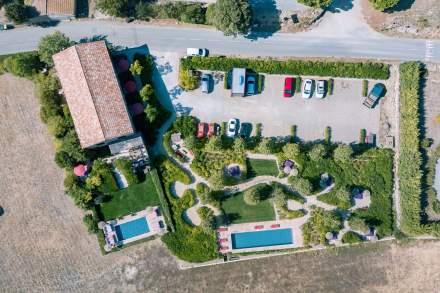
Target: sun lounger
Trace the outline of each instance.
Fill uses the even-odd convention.
[[[272,227],[270,228],[279,228],[280,226],[280,224],[274,224],[270,226]]]
[[[263,229],[264,227],[264,225],[258,225],[254,227],[255,229],[260,230],[258,229]]]

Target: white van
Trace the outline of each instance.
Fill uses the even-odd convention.
[[[208,55],[208,51],[207,49],[199,48],[187,48],[187,56],[197,56],[206,57]]]

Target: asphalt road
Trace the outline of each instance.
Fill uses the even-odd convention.
[[[34,27],[26,27],[0,32],[0,54],[4,54],[35,49],[40,38],[57,30],[61,31],[75,40],[96,35],[107,36],[108,40],[116,45],[131,46],[147,44],[152,51],[167,52],[185,52],[186,47],[204,47],[210,49],[211,54],[233,54],[255,56],[294,56],[301,57],[305,56],[320,57],[346,57],[404,61],[413,60],[440,62],[440,41],[389,38],[384,36],[373,37],[345,36],[343,38],[336,35],[326,36],[311,32],[294,34],[276,33],[267,38],[247,39],[243,37],[226,37],[220,32],[211,29],[164,27],[136,24],[115,23],[107,21],[89,20],[85,21],[61,22],[55,27],[46,28]]]

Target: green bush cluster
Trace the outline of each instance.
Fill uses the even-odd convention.
[[[352,206],[351,199],[351,194],[349,190],[345,187],[340,187],[328,193],[323,194],[319,196],[318,197],[319,200],[328,204],[330,204],[342,209],[348,209]]]
[[[299,3],[309,6],[313,8],[319,8],[324,9],[331,5],[333,1],[334,0],[298,0]]]
[[[320,176],[324,173],[328,173],[335,185],[335,191],[341,189],[345,188],[350,191],[353,187],[358,186],[369,190],[372,194],[370,207],[366,210],[356,211],[361,217],[365,219],[368,225],[376,227],[377,233],[379,238],[391,235],[393,231],[392,196],[393,177],[392,173],[393,165],[393,155],[392,151],[385,149],[377,149],[373,148],[366,150],[364,149],[353,155],[352,159],[345,161],[335,160],[330,151],[324,159],[317,161],[312,161],[308,155],[308,151],[314,146],[302,144],[301,145],[288,143],[284,146],[281,153],[277,155],[279,162],[288,159],[294,160],[299,170],[299,177],[307,179],[313,186],[314,190],[322,187],[319,186]],[[335,193],[331,193],[318,197],[322,201],[343,208],[349,207],[349,198],[344,196],[339,196]],[[329,150],[336,146],[330,145]]]
[[[258,76],[257,85],[257,89],[259,94],[262,93],[264,85],[265,77],[264,75],[260,74]]]
[[[306,212],[303,210],[302,209],[298,210],[289,210],[285,207],[283,207],[279,209],[279,211],[280,217],[283,219],[294,219],[302,217],[306,215]]]
[[[205,24],[205,19],[206,9],[202,3],[190,3],[182,2],[176,1],[178,2],[168,2],[160,4],[151,3],[145,2],[139,2],[136,8],[136,18],[143,20],[149,20],[150,18],[165,19],[175,19],[186,23]]]
[[[327,126],[324,130],[324,141],[326,144],[330,144],[331,142],[332,130],[330,126]]]
[[[352,214],[348,220],[349,225],[352,230],[358,231],[364,233],[362,234],[366,234],[369,233],[370,229],[368,225],[366,224],[365,220],[356,214]]]
[[[334,79],[329,79],[327,83],[327,94],[329,95],[333,95],[334,87]]]
[[[128,185],[136,184],[139,183],[139,179],[137,175],[134,171],[132,167],[132,164],[131,160],[123,158],[119,158],[113,162],[114,166],[120,171],[127,181]]]
[[[215,219],[213,211],[210,208],[206,207],[202,207],[197,210],[197,212],[201,220],[201,225],[200,225],[203,231],[208,235],[213,233],[215,228]]]
[[[39,58],[38,53],[34,52],[27,52],[25,53],[20,53],[12,55],[6,58],[3,63],[4,70],[14,75],[21,77],[31,78],[40,71],[43,67],[43,65]]]
[[[325,237],[327,232],[335,232],[339,231],[342,227],[342,222],[340,216],[334,211],[326,211],[321,208],[317,208],[313,210],[312,209],[310,218],[308,222],[302,226],[302,231],[305,245],[316,245],[320,244],[323,245],[327,242]]]
[[[362,129],[360,130],[359,139],[359,144],[364,144],[366,141],[366,133],[367,133],[366,129]]]
[[[374,8],[380,11],[384,11],[388,9],[390,9],[396,6],[401,0],[370,0],[370,1],[373,5]]]
[[[182,216],[185,210],[194,205],[194,197],[191,191],[187,190],[181,198],[177,198],[171,194],[170,189],[172,182],[179,181],[189,185],[191,178],[180,168],[164,157],[158,157],[156,163],[164,186],[165,193],[167,200],[170,204],[172,221],[175,228],[175,232],[170,232],[163,236],[162,240],[173,254],[183,260],[191,262],[202,262],[211,260],[218,257],[216,238],[214,231],[208,233],[201,227],[194,227],[185,222]]]
[[[97,217],[92,214],[88,214],[83,217],[83,222],[85,225],[87,229],[90,234],[96,234],[101,230],[98,228],[98,224],[99,220]]]
[[[363,240],[362,236],[358,234],[357,233],[352,231],[347,231],[342,237],[342,242],[345,244],[352,244],[362,242]]]
[[[179,84],[183,89],[188,91],[196,89],[198,87],[200,79],[198,75],[195,75],[190,72],[191,71],[180,66],[179,71]]]
[[[283,61],[279,60],[258,58],[259,59],[249,59],[233,57],[222,57],[213,56],[209,57],[194,57],[181,59],[181,68],[188,69],[193,69],[219,71],[229,72],[234,67],[250,69],[260,73],[275,74],[285,74],[292,75],[296,74],[318,76],[348,77],[357,78],[382,79],[388,79],[390,74],[389,69],[389,65],[382,63],[360,62],[355,63],[353,62],[331,61],[287,60]]]
[[[290,185],[297,191],[303,195],[310,195],[313,191],[313,186],[311,182],[307,179],[298,177],[290,176],[288,179]]]
[[[301,76],[297,76],[295,79],[295,92],[297,93],[301,93],[302,89],[301,88],[302,84],[302,80]]]

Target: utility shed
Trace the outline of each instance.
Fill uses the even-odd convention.
[[[241,96],[241,97],[245,96],[246,80],[246,69],[244,68],[233,68],[232,73],[232,81],[231,92],[231,96]]]

